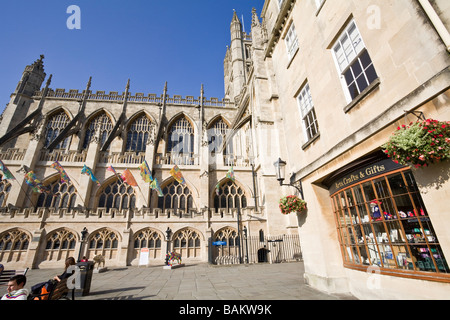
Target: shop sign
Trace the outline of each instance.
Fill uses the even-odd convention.
[[[399,169],[405,167],[398,164],[389,159],[385,159],[385,160],[365,166],[346,175],[334,181],[331,185],[329,190],[331,195],[336,192],[349,186],[370,178],[387,173],[388,172]]]

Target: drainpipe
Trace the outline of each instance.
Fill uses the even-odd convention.
[[[429,0],[418,0],[425,12],[428,17],[444,43],[448,52],[450,52],[450,34],[449,32],[436,12],[430,3]]]

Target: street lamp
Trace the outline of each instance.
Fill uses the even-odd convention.
[[[82,247],[88,233],[88,231],[86,227],[84,227],[84,228],[81,232],[81,240],[79,252],[78,259],[77,263],[78,262],[82,261],[80,260],[82,249]]]
[[[166,249],[166,253],[165,264],[167,267],[168,263],[169,257],[168,258],[169,248],[170,239],[172,232],[172,230],[168,227],[166,231],[166,243],[167,241]]]
[[[248,254],[248,249],[247,234],[247,229],[245,225],[243,229],[244,236],[246,247],[246,261],[247,265],[249,263]]]
[[[299,181],[298,185],[296,185],[290,181],[289,184],[282,184],[285,179],[285,168],[287,163],[279,158],[274,164],[275,167],[276,177],[280,184],[280,186],[290,186],[296,188],[299,192],[302,199],[303,200],[304,200],[302,188],[301,183],[301,181]]]

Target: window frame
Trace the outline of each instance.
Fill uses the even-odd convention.
[[[345,112],[347,112],[355,105],[354,101],[358,101],[363,97],[373,90],[374,86],[379,85],[379,77],[375,69],[373,61],[368,51],[360,31],[353,17],[346,25],[345,27],[331,46],[332,54],[344,93],[347,103],[351,106],[345,107]],[[362,61],[363,55],[371,61],[365,67]],[[363,88],[358,81],[362,76],[367,85]],[[346,76],[350,70],[353,81],[348,83]],[[355,76],[354,71],[357,66],[362,70]],[[356,88],[357,94],[352,95],[351,88]],[[345,47],[345,40],[349,41],[349,45]],[[338,48],[343,52],[339,57]],[[359,39],[358,44],[354,44],[356,39]],[[351,29],[354,29],[355,34],[351,33]],[[341,56],[344,60],[340,63],[340,58]],[[346,52],[348,48],[350,48],[350,52]],[[373,73],[375,76],[368,77]]]
[[[330,200],[336,227],[338,240],[344,267],[350,269],[368,272],[374,268],[381,274],[386,275],[443,282],[450,282],[450,271],[440,244],[418,189],[410,167],[395,170],[363,180],[345,187],[330,195]],[[434,251],[430,256],[435,271],[424,271],[419,268],[419,261],[413,252],[427,252],[418,249],[426,246],[430,253]],[[406,226],[413,223],[417,223],[423,234],[423,241],[411,241]],[[380,218],[376,219],[372,215],[370,205],[375,199],[367,199],[367,190],[372,192],[379,204]],[[408,199],[416,214],[411,216],[401,216],[400,205],[405,206],[404,199]],[[392,181],[398,176],[402,178],[404,193],[399,193]],[[447,272],[440,272],[437,260],[436,253],[442,254],[443,266]],[[374,253],[379,260],[380,266],[371,262],[367,263],[367,258],[373,258]],[[403,268],[399,267],[400,263],[399,258],[401,252],[404,257]],[[384,182],[387,190],[385,190],[375,183]],[[398,232],[397,239],[393,238],[392,232],[395,228]],[[397,212],[387,219],[384,212],[391,213]],[[424,207],[422,212],[417,206],[418,202]],[[360,189],[360,195],[356,196],[356,189]],[[415,263],[404,264],[409,259]],[[364,247],[367,256],[364,262]],[[429,235],[433,236],[435,241],[430,240]],[[385,239],[381,231],[385,231]],[[371,239],[370,232],[374,235]],[[406,252],[401,251],[402,247]]]
[[[304,143],[306,144],[315,140],[320,134],[319,126],[311,93],[309,84],[307,81],[301,88],[296,98],[297,103],[302,122],[302,127],[304,139]],[[311,130],[312,126],[314,130]]]
[[[290,61],[292,60],[296,53],[299,49],[299,42],[295,26],[293,22],[291,22],[286,32],[286,34],[284,38],[284,43],[285,41],[287,55]]]

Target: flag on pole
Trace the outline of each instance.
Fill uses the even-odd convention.
[[[138,185],[131,172],[129,169],[125,169],[122,174],[121,177],[123,181],[127,184],[131,186],[138,186]]]
[[[140,172],[141,176],[144,181],[147,182],[152,182],[153,180],[153,176],[152,178],[151,172],[147,163],[145,159],[140,166],[139,164]]]
[[[0,161],[0,170],[2,171],[3,175],[3,179],[11,179],[15,180],[15,178],[9,170],[1,160]]]
[[[215,187],[215,192],[218,197],[220,193],[220,182],[218,182]]]
[[[176,164],[170,171],[170,173],[175,179],[177,181],[181,184],[185,184],[185,180],[180,170]]]
[[[232,165],[231,167],[228,171],[226,175],[226,177],[230,179],[230,180],[234,182],[235,181],[235,177],[233,167]]]
[[[107,171],[113,172],[114,174],[122,184],[123,182],[123,181],[119,174],[117,173],[112,165],[111,164],[108,168],[107,166]]]
[[[85,165],[84,166],[82,169],[81,173],[86,175],[90,176],[91,180],[95,182],[99,186],[101,185],[99,181],[94,175],[90,168]]]
[[[157,190],[158,194],[159,197],[163,197],[164,195],[162,190],[161,189],[156,177],[155,177],[151,183],[150,186],[151,188]]]
[[[34,192],[43,193],[50,193],[50,190],[41,183],[41,181],[36,178],[36,176],[33,171],[30,171],[25,174],[25,182],[31,187]]]
[[[69,177],[63,168],[59,163],[60,162],[56,161],[54,163],[49,166],[53,168],[56,170],[60,173],[61,183],[66,183],[70,182],[70,178]]]

